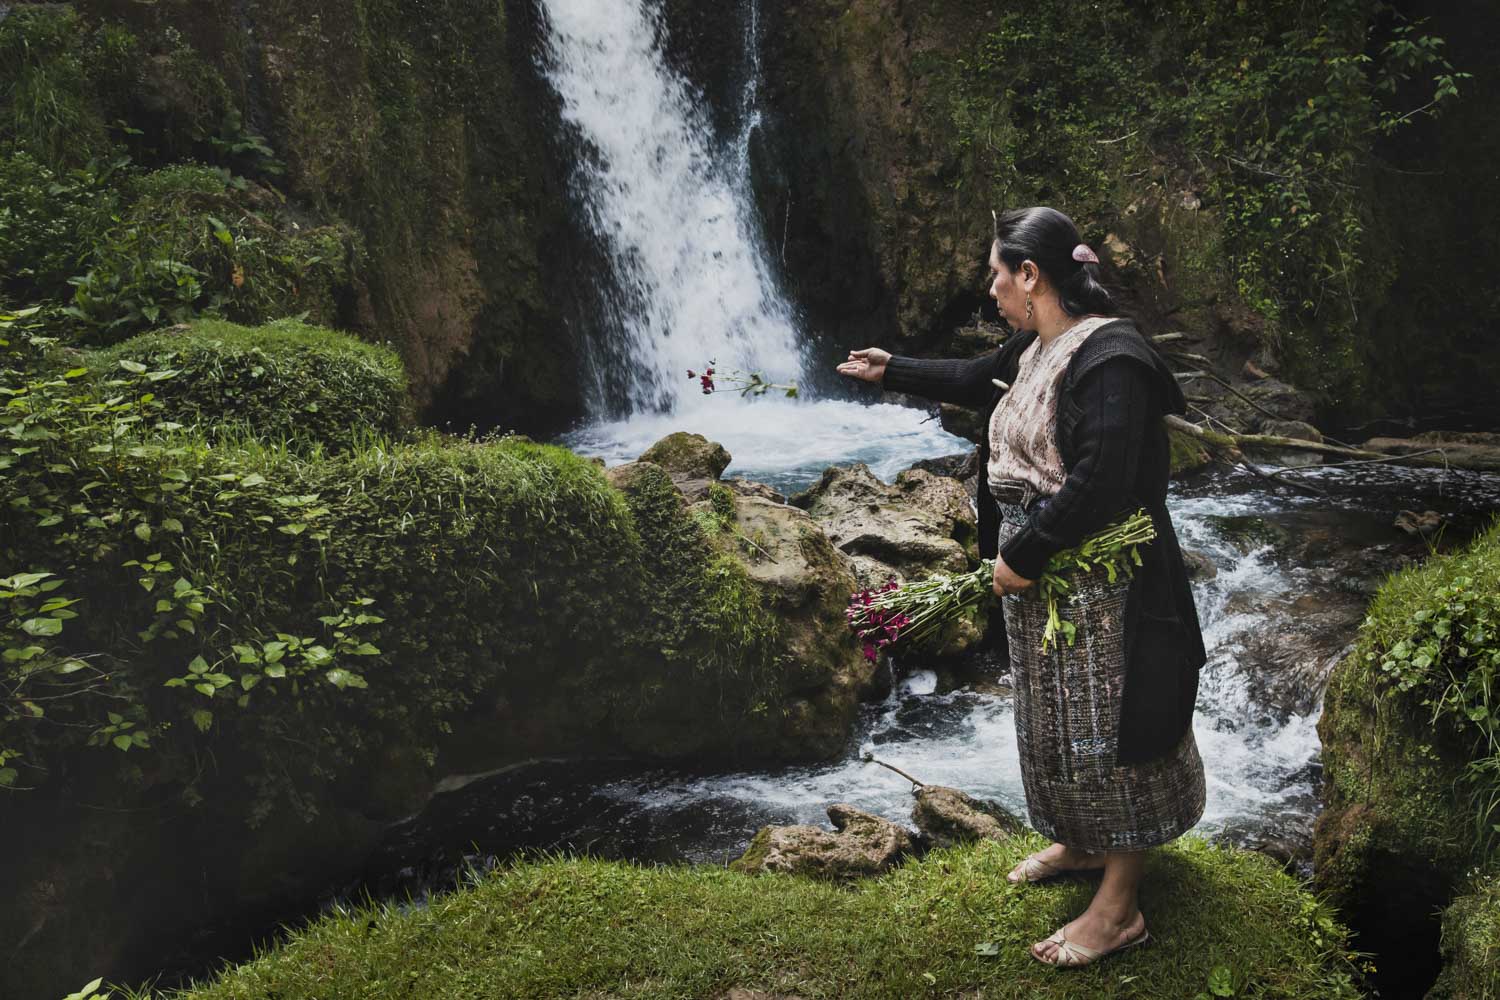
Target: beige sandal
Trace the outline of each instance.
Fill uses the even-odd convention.
[[[1030,950],[1032,957],[1044,964],[1062,968],[1077,968],[1092,964],[1105,957],[1130,948],[1147,943],[1150,939],[1150,932],[1143,926],[1142,931],[1135,937],[1112,949],[1101,951],[1068,941],[1065,936],[1065,929],[1061,928],[1046,940],[1058,945],[1057,952],[1052,962],[1042,958],[1035,952],[1035,946]]]
[[[1086,876],[1102,873],[1103,866],[1083,868],[1059,868],[1041,860],[1034,854],[1023,859],[1018,866],[1007,875],[1007,879],[1011,884],[1038,883],[1069,875]]]
[[[1007,880],[1014,884],[1041,882],[1061,876],[1064,871],[1041,860],[1035,855],[1025,857],[1013,871],[1007,875]]]

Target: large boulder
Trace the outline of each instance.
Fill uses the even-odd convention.
[[[686,432],[675,432],[655,443],[640,456],[640,460],[651,462],[665,469],[675,480],[718,479],[731,462],[731,456],[723,446],[700,435]]]
[[[985,840],[1005,841],[1024,829],[1020,821],[998,804],[979,800],[958,789],[927,784],[916,791],[912,820],[934,847],[949,847],[957,844]]]
[[[860,587],[875,587],[893,578],[899,582],[922,579],[936,573],[960,573],[978,563],[976,519],[967,493],[960,481],[916,468],[902,473],[893,484],[884,484],[863,463],[847,467],[829,467],[816,485],[792,498],[792,503],[808,511],[840,551],[850,558]],[[929,652],[947,657],[970,650],[982,637],[982,629],[974,622],[962,621],[932,642]]]
[[[958,482],[920,470],[908,470],[896,484],[884,484],[864,464],[828,468],[815,486],[791,499],[793,504],[809,512],[840,550],[850,557],[861,586],[870,586],[894,576],[898,581],[921,578],[936,572],[959,572],[969,565],[962,539],[974,537],[975,527],[967,496]]]
[[[808,512],[761,496],[740,494],[719,486],[712,498],[693,505],[690,510],[719,526],[712,543],[738,560],[749,580],[761,590],[766,605],[778,620],[780,714],[765,735],[775,743],[793,743],[815,756],[832,756],[842,750],[862,699],[875,691],[875,666],[860,655],[843,615],[856,584],[849,564]]]
[[[780,872],[840,880],[876,875],[888,870],[913,849],[908,832],[888,820],[841,803],[829,806],[828,814],[836,832],[809,825],[763,827],[755,836],[746,852],[729,867],[746,873]]]

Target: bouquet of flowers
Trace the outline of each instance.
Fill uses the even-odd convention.
[[[975,571],[959,574],[941,574],[900,586],[892,579],[881,587],[853,594],[845,618],[862,644],[866,658],[875,661],[880,649],[900,639],[913,644],[932,637],[961,616],[968,615],[993,596],[994,561],[986,559]],[[1058,552],[1049,561],[1036,585],[1049,610],[1041,648],[1045,653],[1061,636],[1072,646],[1077,631],[1074,625],[1059,616],[1058,601],[1072,590],[1071,575],[1103,569],[1112,584],[1123,574],[1129,577],[1142,562],[1138,548],[1156,538],[1154,525],[1144,508],[1087,538],[1075,547]]]

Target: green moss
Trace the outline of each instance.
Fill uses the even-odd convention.
[[[1195,472],[1211,463],[1212,458],[1208,450],[1191,435],[1181,431],[1169,430],[1170,460],[1170,475],[1175,478]]]
[[[204,319],[182,333],[156,333],[139,336],[115,347],[86,355],[85,363],[103,375],[118,374],[121,359],[181,372],[162,394],[165,419],[198,426],[211,437],[224,433],[295,442],[300,446],[318,443],[336,451],[367,435],[397,435],[410,425],[411,417],[404,372],[399,358],[388,348],[367,344],[347,335],[289,320],[253,328]]]
[[[1440,556],[1389,577],[1373,601],[1354,650],[1340,662],[1330,677],[1318,730],[1323,745],[1324,809],[1318,820],[1315,841],[1316,884],[1360,932],[1362,948],[1382,952],[1399,948],[1410,954],[1404,965],[1420,969],[1438,940],[1434,915],[1447,904],[1467,871],[1479,860],[1486,833],[1476,821],[1475,803],[1462,778],[1475,748],[1473,739],[1446,722],[1434,724],[1431,707],[1421,703],[1421,691],[1400,692],[1378,668],[1382,654],[1408,635],[1413,616],[1430,607],[1437,590],[1461,575],[1474,578],[1477,588],[1500,589],[1500,529],[1497,525],[1462,551]]]
[[[1062,974],[1031,959],[1026,948],[1078,913],[1092,889],[1079,885],[1015,889],[1003,875],[1038,839],[943,849],[851,889],[788,876],[750,876],[714,867],[641,868],[612,862],[561,859],[510,866],[420,910],[384,905],[325,918],[272,952],[180,996],[216,1000],[421,996],[439,1000],[470,996],[668,998],[717,996],[734,988],[813,998],[978,995],[997,998],[1190,997],[1207,992],[1214,972],[1240,996],[1329,1000],[1358,997],[1341,954],[1343,934],[1293,882],[1262,857],[1189,840],[1152,856],[1143,900],[1154,942],[1093,969]],[[993,958],[975,954],[984,942],[999,948]]]
[[[1437,982],[1427,996],[1427,1000],[1480,1000],[1500,996],[1500,876],[1491,875],[1477,880],[1444,911],[1442,922],[1442,949],[1446,964]]]

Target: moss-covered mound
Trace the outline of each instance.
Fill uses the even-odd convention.
[[[1003,998],[1192,997],[1200,995],[1328,1000],[1357,997],[1342,950],[1344,934],[1315,901],[1264,857],[1189,840],[1152,858],[1143,900],[1154,941],[1094,968],[1061,973],[1031,960],[1026,948],[1077,914],[1092,888],[1084,884],[1021,888],[1006,885],[1005,872],[1040,840],[1022,838],[1010,844],[989,843],[941,851],[849,890],[788,876],[750,876],[710,867],[643,868],[589,860],[557,860],[508,868],[416,912],[388,905],[332,916],[295,935],[289,943],[183,996],[205,1000],[295,1000],[347,998],[595,997],[646,998],[718,997],[736,988],[809,998],[959,996]],[[993,956],[975,951],[993,944]]]
[[[167,935],[249,908],[276,913],[352,874],[383,824],[409,814],[430,791],[439,754],[446,770],[469,773],[536,754],[587,751],[708,759],[812,759],[841,749],[872,673],[848,638],[841,611],[853,577],[804,512],[749,496],[691,511],[665,469],[638,462],[614,485],[599,464],[520,437],[474,440],[423,432],[395,438],[353,428],[398,414],[400,374],[385,351],[317,330],[280,324],[256,331],[212,324],[180,337],[153,334],[64,370],[0,352],[0,598],[0,854],[0,897],[24,902],[0,910],[0,937],[28,940],[25,951],[0,967],[0,995],[31,995],[51,988],[60,968],[146,969]],[[264,441],[279,427],[349,442],[340,452]],[[260,380],[285,392],[278,402],[238,396],[215,410],[215,400]],[[142,883],[155,885],[152,923],[132,916]]]
[[[1473,733],[1435,709],[1431,684],[1415,676],[1422,670],[1455,670],[1462,679],[1465,661],[1458,651],[1479,654],[1454,632],[1454,648],[1426,650],[1423,637],[1449,614],[1448,590],[1459,580],[1468,592],[1491,595],[1500,590],[1500,529],[1489,530],[1464,551],[1439,557],[1390,577],[1373,602],[1354,651],[1341,662],[1330,679],[1319,729],[1324,749],[1325,808],[1318,822],[1316,842],[1317,882],[1360,934],[1360,948],[1394,956],[1386,965],[1424,987],[1437,974],[1438,912],[1451,898],[1465,873],[1479,860],[1487,825],[1476,822],[1477,786],[1465,779],[1466,769],[1480,750]],[[1408,666],[1415,658],[1424,668]]]
[[[288,320],[257,327],[245,327],[220,321],[200,320],[186,330],[149,333],[86,356],[85,364],[102,377],[118,375],[121,361],[180,372],[161,395],[163,419],[198,426],[211,436],[232,433],[248,434],[262,441],[287,441],[296,444],[321,443],[333,449],[346,447],[357,437],[371,434],[395,436],[409,427],[411,419],[405,372],[398,355],[388,348],[369,344],[345,334]]]
[[[1442,949],[1445,966],[1438,980],[1427,996],[1427,1000],[1472,1000],[1500,996],[1500,877],[1492,875],[1478,880],[1444,912],[1442,920]]]

